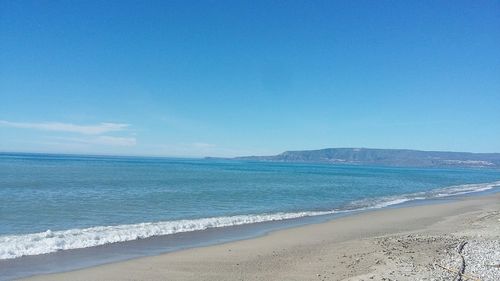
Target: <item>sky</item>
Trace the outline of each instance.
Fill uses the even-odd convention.
[[[406,148],[412,149],[482,152],[500,152],[500,1],[242,1],[55,1],[0,1],[0,151],[58,153],[197,157],[208,156],[270,155],[289,150],[317,149],[331,147]]]

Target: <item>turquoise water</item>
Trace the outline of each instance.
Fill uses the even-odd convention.
[[[72,156],[29,154],[0,154],[0,259],[9,259],[27,255],[34,255],[69,249],[82,248],[161,235],[219,227],[359,210],[383,207],[407,201],[449,196],[500,188],[500,170],[397,168],[344,165],[249,162],[227,161],[223,160]]]

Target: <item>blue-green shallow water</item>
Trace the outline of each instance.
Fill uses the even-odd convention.
[[[221,227],[343,212],[388,206],[406,201],[450,196],[500,188],[500,171],[485,169],[430,169],[379,167],[343,165],[247,162],[216,160],[125,157],[104,157],[25,154],[0,154],[0,259],[10,259],[53,252],[60,250],[84,248],[149,237]]]

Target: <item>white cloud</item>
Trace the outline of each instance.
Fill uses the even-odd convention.
[[[215,147],[217,145],[213,144],[200,142],[196,142],[191,144],[192,146],[192,147],[200,149],[211,148]]]
[[[129,127],[129,124],[115,123],[101,123],[94,125],[78,125],[69,123],[53,122],[32,123],[20,122],[13,122],[2,120],[0,120],[0,126],[19,128],[32,129],[50,131],[68,132],[75,133],[90,135],[98,135],[110,132],[122,131]],[[113,136],[108,138],[114,138]]]
[[[159,144],[143,144],[140,149],[143,155],[178,157],[204,157],[208,156],[219,157],[229,157],[251,155],[270,155],[273,153],[258,153],[254,151],[250,151],[227,147],[223,147],[217,144],[202,142],[169,143],[168,141],[164,141]]]
[[[66,146],[70,145],[85,146],[104,146],[109,147],[113,146],[120,147],[136,146],[137,141],[135,137],[123,137],[105,135],[108,133],[126,130],[125,129],[130,126],[128,124],[114,123],[101,123],[93,125],[78,125],[69,123],[53,122],[30,123],[24,122],[13,122],[2,120],[0,120],[0,126],[16,128],[30,129],[47,131],[73,133],[84,135],[80,137],[70,137],[54,136],[50,138],[56,141],[57,145]]]
[[[118,146],[134,146],[137,142],[136,138],[132,137],[125,137],[103,136],[88,136],[90,137],[74,138],[53,138],[60,141],[64,143],[76,143],[90,145],[95,145]]]
[[[136,138],[132,137],[120,137],[104,136],[100,136],[94,139],[94,140],[96,144],[110,145],[121,146],[133,146],[137,144]]]

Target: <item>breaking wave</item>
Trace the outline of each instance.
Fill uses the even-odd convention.
[[[10,235],[0,236],[0,259],[10,259],[23,256],[44,254],[63,250],[84,248],[157,236],[216,228],[290,219],[364,210],[382,208],[410,201],[417,200],[446,197],[484,191],[500,187],[500,181],[489,183],[460,185],[437,189],[426,192],[415,193],[398,196],[391,196],[372,199],[355,201],[344,208],[324,211],[310,211],[286,213],[256,214],[218,217],[156,222],[111,226],[98,226],[89,228],[54,231],[48,230],[44,232],[20,235]]]

